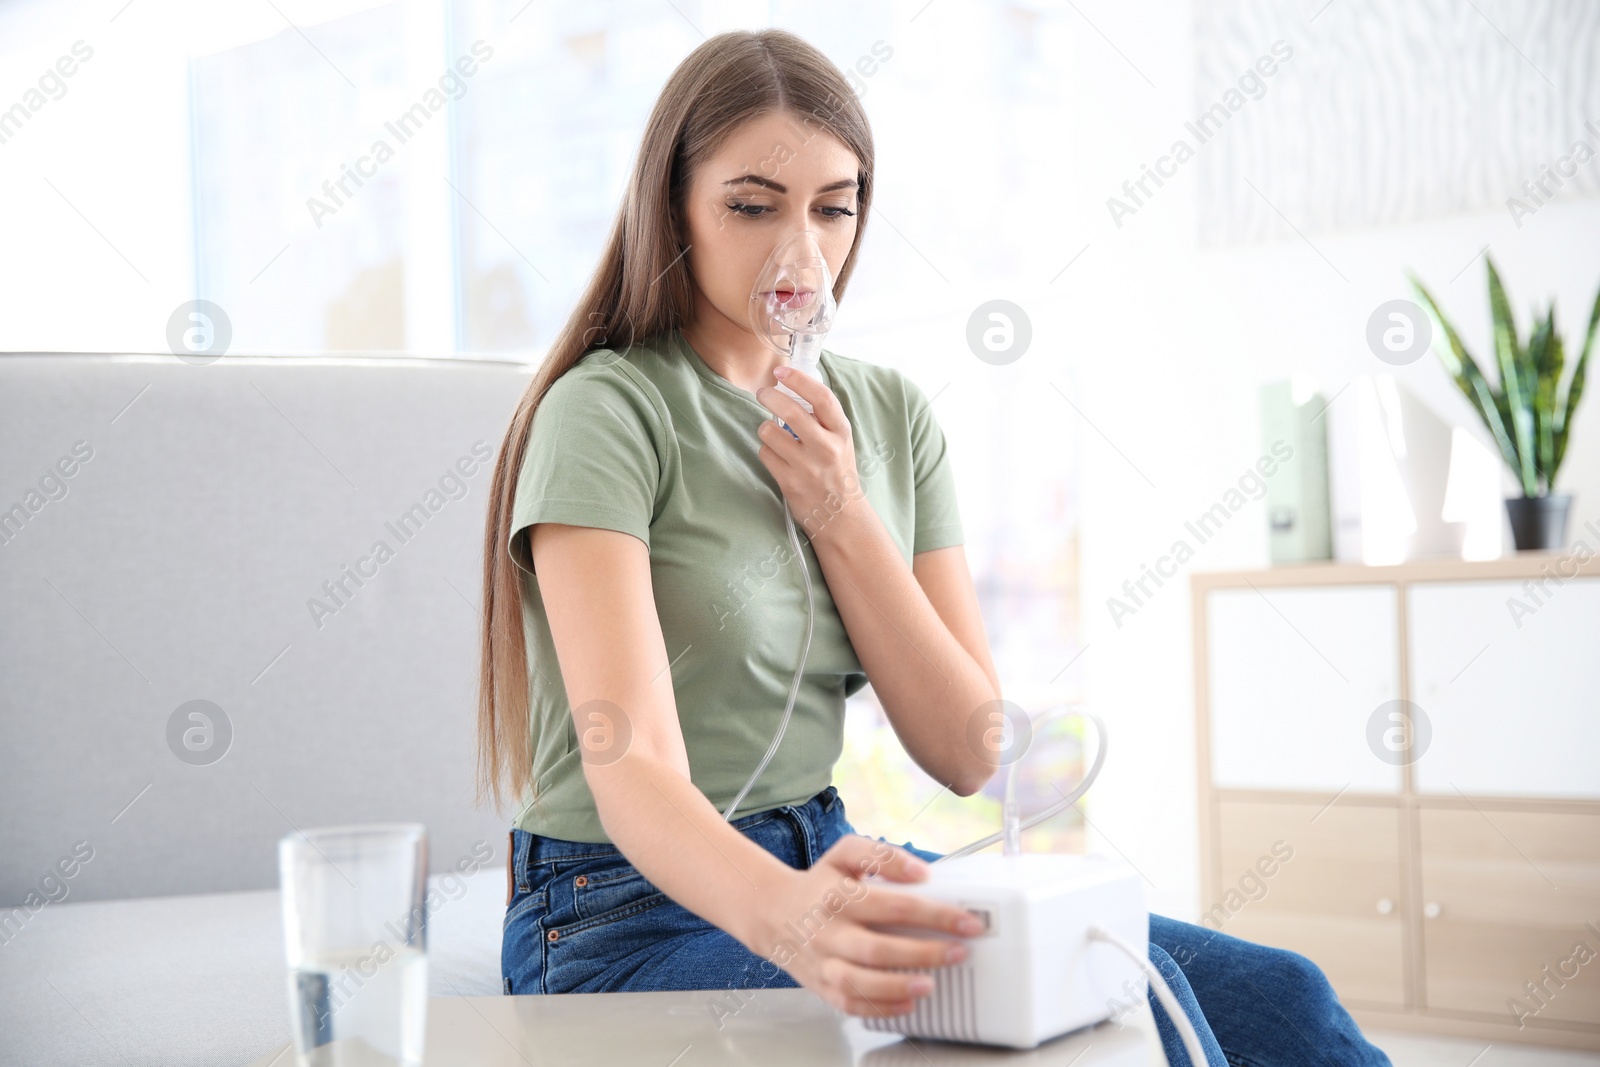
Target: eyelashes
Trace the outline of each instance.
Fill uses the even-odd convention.
[[[763,205],[754,205],[741,202],[732,202],[726,205],[730,211],[743,217],[751,219],[757,219],[776,209]],[[847,217],[852,217],[857,213],[847,208],[834,206],[820,208],[825,218],[831,221],[837,221]]]

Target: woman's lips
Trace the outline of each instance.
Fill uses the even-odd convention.
[[[807,290],[778,289],[778,290],[768,291],[767,295],[775,300],[779,307],[790,308],[802,307],[808,305],[815,292]]]

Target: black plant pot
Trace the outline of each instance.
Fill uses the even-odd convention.
[[[1565,547],[1567,522],[1572,498],[1571,493],[1535,497],[1507,498],[1505,502],[1512,529],[1516,551],[1558,551]]]

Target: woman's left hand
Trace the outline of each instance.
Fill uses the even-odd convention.
[[[771,384],[756,391],[757,400],[791,427],[799,439],[769,418],[756,431],[763,443],[757,455],[778,483],[799,526],[810,540],[822,535],[829,524],[864,496],[857,469],[851,426],[835,394],[818,379],[796,368],[785,366],[782,383],[812,404],[815,413],[806,411],[801,405]]]

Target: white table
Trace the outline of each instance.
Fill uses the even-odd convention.
[[[1042,1067],[1165,1067],[1166,1062],[1148,1005],[1124,1016],[1122,1028],[1111,1022],[1069,1034],[1031,1050],[1021,1051],[918,1039],[867,1030],[859,1019],[836,1011],[809,990],[788,988],[719,992],[705,991],[447,997],[430,997],[424,1067],[541,1067],[579,1063],[687,1067],[758,1064],[762,1067],[936,1067],[1002,1063]],[[248,1067],[296,1067],[292,1046],[286,1045]],[[722,997],[734,997],[720,1013],[714,1007]]]

